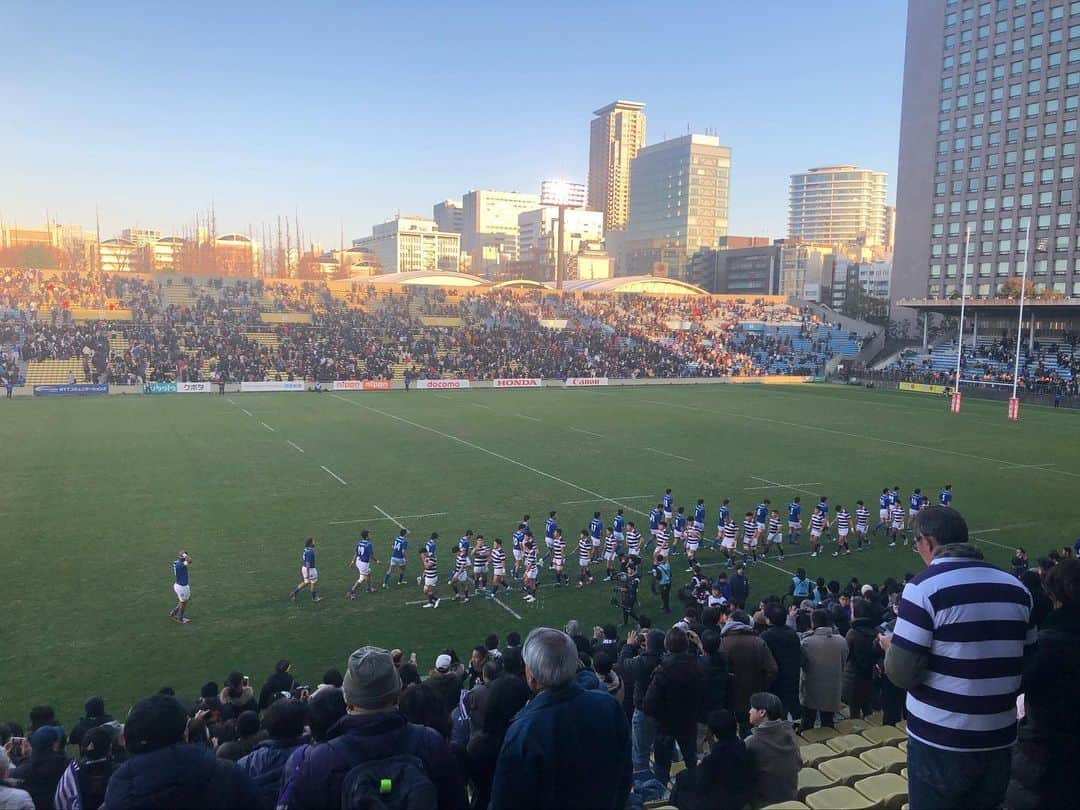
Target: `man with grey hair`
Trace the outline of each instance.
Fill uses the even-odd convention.
[[[537,628],[528,635],[523,648],[527,683],[535,696],[516,716],[508,729],[495,769],[490,806],[495,810],[502,808],[624,808],[628,800],[631,783],[630,734],[626,716],[618,702],[605,692],[584,690],[574,682],[580,664],[576,645],[568,635],[552,628]]]

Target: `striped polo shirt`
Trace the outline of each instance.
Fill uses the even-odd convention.
[[[908,734],[932,747],[957,751],[992,750],[1011,746],[1016,738],[1017,718],[1015,701],[1020,688],[1025,647],[1035,643],[1036,632],[1031,620],[1032,597],[1026,588],[1014,577],[979,559],[938,557],[904,588],[892,643],[911,652],[927,656],[927,667],[922,682],[907,693]]]

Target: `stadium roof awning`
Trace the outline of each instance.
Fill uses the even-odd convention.
[[[639,275],[597,279],[565,281],[564,290],[573,292],[638,293],[666,294],[673,295],[709,295],[706,291],[699,287],[676,279],[649,275]],[[554,282],[548,282],[546,287],[554,288]]]
[[[546,289],[545,283],[529,279],[510,279],[493,284],[492,289],[518,288],[529,289]]]
[[[414,271],[391,274],[383,274],[371,276],[357,276],[347,280],[351,282],[380,285],[385,284],[395,284],[407,286],[466,287],[475,287],[486,286],[490,283],[485,279],[466,273],[450,271]]]
[[[1059,316],[1073,318],[1080,317],[1080,299],[1042,299],[1035,297],[1025,298],[1024,305],[1025,312],[1035,313],[1041,316]],[[895,302],[897,306],[909,308],[921,312],[951,316],[959,316],[961,301],[958,297],[947,299],[900,299]],[[965,311],[977,311],[985,314],[1017,316],[1020,302],[1018,298],[997,298],[989,299],[967,298],[964,303]]]

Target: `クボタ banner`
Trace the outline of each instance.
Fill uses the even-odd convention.
[[[608,386],[608,378],[604,377],[583,378],[577,377],[572,377],[565,380],[565,387],[583,387],[604,386]]]
[[[108,395],[110,387],[106,384],[57,384],[53,385],[34,385],[33,390],[33,396],[95,396]]]
[[[542,379],[538,378],[498,378],[493,380],[493,388],[531,388],[542,387]]]
[[[392,385],[390,380],[344,380],[344,381],[333,381],[333,390],[338,391],[387,391],[391,390]]]
[[[466,389],[470,388],[470,381],[467,379],[422,379],[414,381],[416,389],[441,390]]]
[[[947,391],[946,386],[906,382],[900,382],[898,385],[898,390],[905,391],[927,393],[941,395]]]
[[[241,382],[241,392],[272,392],[301,391],[305,391],[305,385],[303,381],[295,380],[297,381],[249,381]]]
[[[175,384],[175,391],[178,393],[211,393],[213,384],[209,382],[180,382]]]
[[[144,385],[143,390],[144,394],[169,394],[178,392],[176,383],[168,382],[152,382]]]

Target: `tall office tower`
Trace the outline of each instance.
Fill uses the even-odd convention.
[[[595,117],[590,124],[590,139],[588,193],[588,206],[591,210],[602,211],[604,215],[604,231],[625,229],[629,216],[629,202],[631,175],[631,163],[645,143],[645,116],[643,103],[618,100],[594,112]]]
[[[870,247],[883,245],[886,239],[885,205],[886,195],[886,174],[850,165],[833,165],[814,168],[791,175],[789,190],[788,238],[822,244],[860,244]]]

